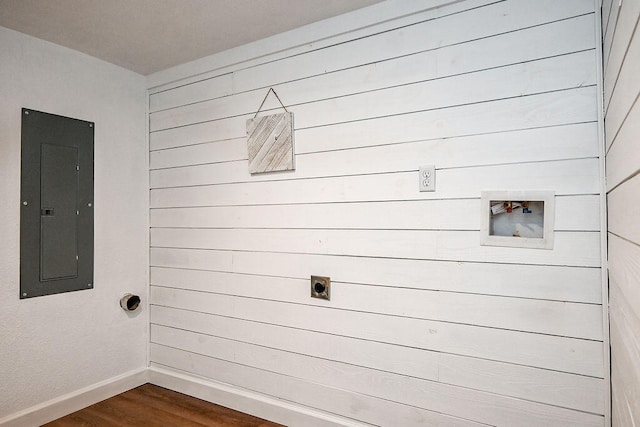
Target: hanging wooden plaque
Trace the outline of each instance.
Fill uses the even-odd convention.
[[[293,113],[289,112],[258,117],[247,120],[247,139],[249,166],[249,172],[253,174],[280,171],[294,170],[294,150]]]

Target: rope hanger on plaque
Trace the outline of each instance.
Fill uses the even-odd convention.
[[[249,168],[250,174],[294,170],[294,150],[293,113],[288,111],[273,88],[270,88],[253,118],[247,120],[246,125]],[[258,117],[259,113],[272,91],[285,112]]]

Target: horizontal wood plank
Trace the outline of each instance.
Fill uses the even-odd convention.
[[[296,146],[303,152],[340,149],[389,144],[400,142],[415,141],[499,132],[547,126],[552,126],[595,121],[598,116],[593,104],[594,87],[583,88],[519,97],[443,109],[373,119],[362,122],[349,122],[314,128],[296,130]]]
[[[601,9],[601,24],[603,36],[607,34],[608,28],[608,21],[610,13],[611,13],[612,5],[615,2],[612,0],[602,0]]]
[[[626,383],[623,387],[630,391],[634,390],[634,386],[640,378],[640,370],[635,362],[640,356],[640,333],[637,332],[640,325],[640,314],[634,304],[629,302],[624,288],[627,284],[620,284],[616,281],[612,280],[610,304],[611,304],[612,333],[611,342],[613,353],[618,353],[618,361],[621,363],[617,366],[618,370],[618,378],[622,380],[621,376],[626,375],[634,377],[628,381],[622,381]]]
[[[445,16],[392,31],[386,32],[311,52],[300,57],[291,57],[238,71],[234,73],[234,82],[237,91],[269,86],[307,76],[334,71],[377,61],[482,38],[593,12],[594,5],[574,0],[559,3],[549,0],[540,1],[534,6],[523,0],[513,0],[505,2],[499,2],[465,12]],[[487,25],[474,25],[478,22],[483,22]]]
[[[581,410],[602,413],[603,404],[601,379],[561,373],[534,368],[429,351],[425,350],[295,329],[231,318],[152,305],[150,315],[153,328],[158,325],[201,333],[296,353],[370,368],[480,390]]]
[[[576,0],[559,3],[547,0],[538,8],[532,8],[525,1],[497,2],[477,9],[471,2],[467,5],[449,5],[438,11],[438,19],[426,17],[422,22],[392,30],[357,38],[347,43],[342,42],[302,54],[235,71],[233,75],[233,89],[235,93],[275,85],[274,76],[278,78],[277,83],[290,81],[396,57],[485,38],[504,33],[509,33],[524,28],[532,27],[593,12],[593,6]],[[227,94],[229,89],[228,74],[183,86],[151,96],[151,112],[194,102],[202,99],[203,94],[211,98]],[[488,24],[481,26],[468,25],[478,19]],[[555,44],[567,37],[557,37]],[[447,9],[458,9],[449,15]],[[470,9],[465,14],[464,9]]]
[[[612,1],[604,42],[604,82],[605,132],[607,153],[606,162],[607,179],[608,237],[609,297],[611,404],[613,425],[636,425],[640,408],[637,387],[640,377],[636,361],[640,356],[640,337],[637,330],[640,325],[640,312],[633,303],[640,298],[640,245],[640,233],[637,226],[637,219],[640,208],[638,193],[640,183],[637,174],[640,169],[640,152],[637,141],[640,130],[640,104],[637,99],[640,92],[637,76],[640,71],[640,39],[637,28],[640,21],[640,4],[636,2],[624,2]]]
[[[600,268],[498,264],[374,258],[281,253],[234,252],[228,251],[151,248],[151,274],[154,283],[167,284],[157,276],[172,278],[173,282],[184,283],[177,280],[182,274],[195,280],[194,276],[200,273],[188,273],[184,270],[203,270],[203,274],[212,271],[294,278],[309,278],[310,272],[331,276],[332,280],[340,282],[469,293],[600,304],[601,300]],[[519,285],[513,285],[515,276]]]
[[[607,141],[609,148],[606,158],[607,184],[607,190],[610,191],[618,185],[624,180],[638,172],[640,169],[640,151],[637,145],[637,137],[640,133],[640,102],[636,102],[628,113],[628,116],[617,135],[607,135]]]
[[[335,310],[328,307],[311,306],[230,296],[160,287],[151,287],[151,304],[209,313],[307,330],[444,352],[579,374],[603,378],[601,342],[465,325],[368,313]]]
[[[205,80],[198,83],[182,84],[174,88],[159,91],[150,93],[149,100],[149,110],[150,114],[160,111],[195,102],[202,99],[209,99],[223,97],[233,94],[233,73],[227,72]]]
[[[612,278],[611,283],[611,303],[610,314],[611,336],[611,375],[612,387],[615,394],[613,402],[614,407],[622,407],[626,415],[624,419],[633,420],[640,410],[640,405],[637,398],[637,385],[640,380],[640,372],[637,361],[640,356],[640,336],[637,331],[640,325],[637,309],[627,298],[622,288],[630,284],[619,284]]]
[[[307,152],[319,150],[318,146],[325,150],[339,149],[460,136],[593,121],[597,120],[597,112],[593,102],[595,87],[583,88],[531,95],[435,110],[416,111],[409,114],[373,117],[364,122],[343,122],[325,126],[305,129],[296,126],[295,137],[296,151]],[[253,114],[240,116],[150,133],[150,146],[152,150],[237,138],[246,137],[246,122]]]
[[[312,146],[308,148],[320,151],[305,152],[297,147],[297,156],[298,169],[293,176],[320,176],[328,170],[326,166],[330,161],[332,173],[348,174],[409,169],[415,167],[415,158],[424,158],[441,167],[453,167],[472,166],[529,161],[558,160],[570,158],[593,157],[598,156],[597,122],[528,129],[468,136],[415,141],[386,145],[329,151]],[[159,179],[156,169],[177,168],[243,160],[246,166],[247,154],[246,140],[242,138],[155,151],[151,152],[151,175],[154,180]]]
[[[352,42],[359,39],[455,14],[493,4],[496,0],[468,0],[463,3],[446,0],[429,0],[420,4],[402,3],[389,6],[383,5],[337,16],[326,22],[317,23],[297,29],[295,38],[288,33],[283,33],[194,61],[148,76],[148,85],[151,94],[168,91],[180,87],[189,87],[194,84],[225,74],[298,55],[302,55],[314,50],[326,49],[339,44]],[[338,33],[334,31],[338,26],[343,30]],[[386,19],[379,21],[380,14]]]
[[[606,29],[603,32],[603,41],[602,45],[603,55],[603,64],[606,70],[608,62],[613,45],[613,41],[615,34],[616,29],[616,25],[619,15],[621,2],[613,0],[610,9],[608,10],[606,22],[603,22],[603,27]]]
[[[299,153],[296,157],[296,171],[285,174],[250,175],[247,159],[219,162],[216,153],[209,163],[204,157],[183,159],[176,158],[183,166],[150,171],[150,184],[152,188],[243,182],[310,178],[405,171],[416,170],[418,161],[429,162],[436,165],[440,169],[525,162],[562,160],[576,158],[597,157],[599,153],[594,123],[582,124],[511,132],[495,133],[448,139],[441,139],[346,150],[317,152],[305,154]],[[189,154],[203,154],[201,150],[189,150]],[[245,141],[238,141],[246,152]],[[175,150],[164,150],[168,155]],[[183,164],[192,161],[193,165]]]
[[[510,248],[491,246],[480,246],[479,232],[469,231],[393,230],[291,230],[245,229],[238,230],[222,229],[153,229],[151,233],[151,247],[261,252],[276,252],[373,257],[462,261],[518,263],[596,267],[600,266],[600,237],[598,232],[555,232],[553,250],[545,250],[521,248],[517,252]]]
[[[617,392],[614,388],[611,393],[612,397],[612,406],[611,413],[612,425],[633,425],[634,421],[631,417],[628,409],[630,406],[625,396],[619,397]]]
[[[378,86],[371,89],[356,86],[351,81],[362,81],[362,73],[367,70],[350,70],[352,77],[342,76],[332,76],[336,80],[324,82],[314,79],[303,85],[298,82],[292,87],[278,88],[279,96],[287,100],[288,108],[296,114],[296,128],[304,128],[402,113],[442,108],[522,95],[586,86],[595,84],[595,54],[593,50],[574,53],[462,74],[430,80],[423,75],[424,64],[429,62],[420,57],[414,58],[415,63],[406,67],[399,63],[395,73],[389,73],[392,77],[374,80]],[[265,96],[255,91],[196,104],[150,115],[150,131],[155,131],[236,116],[250,114]],[[398,74],[410,78],[397,69],[414,68],[414,80],[397,81]],[[279,101],[275,100],[264,105],[261,111],[266,112],[273,108],[280,109]],[[323,93],[325,85],[335,93]],[[528,81],[526,76],[536,75],[536,79]]]
[[[620,298],[629,301],[636,301],[640,300],[640,289],[637,285],[640,281],[640,246],[613,234],[609,233],[608,237],[609,275],[611,282],[617,284],[616,290],[621,293]],[[640,308],[637,312],[640,318]]]
[[[609,247],[609,284],[610,306],[609,310],[611,341],[611,370],[613,419],[617,422],[633,422],[633,417],[640,409],[637,407],[635,385],[640,377],[640,373],[635,362],[640,356],[640,337],[638,333],[640,322],[640,312],[632,302],[640,299],[640,290],[637,285],[640,281],[640,246],[610,233],[608,241]]]
[[[608,228],[610,232],[622,237],[640,246],[640,227],[638,227],[638,218],[640,218],[640,187],[640,175],[636,175],[635,177],[623,183],[608,194]]]
[[[627,114],[635,102],[640,91],[640,83],[637,78],[640,73],[640,37],[634,37],[629,45],[625,60],[620,70],[618,78],[610,98],[609,107],[606,112],[605,129],[605,133],[608,141],[612,141],[622,125],[627,116]]]
[[[480,199],[451,199],[449,200],[426,200],[387,202],[335,203],[319,204],[246,206],[231,206],[155,209],[150,210],[150,224],[152,228],[264,228],[315,229],[319,228],[342,229],[411,229],[480,230],[480,215],[470,215],[470,212],[480,212]],[[555,229],[559,231],[597,231],[600,227],[599,219],[600,201],[597,195],[584,196],[560,196],[556,198],[556,214]]]
[[[374,62],[368,62],[358,66],[295,80],[273,87],[287,102],[289,106],[321,99],[332,98],[353,94],[466,73],[593,49],[594,45],[589,36],[593,30],[593,15],[582,15],[568,21],[554,22],[521,30],[424,51]],[[233,115],[244,114],[255,111],[264,95],[264,88],[237,93],[232,96],[211,96],[209,84],[204,81],[191,85],[206,88],[204,92],[196,92],[182,100],[184,106],[177,105],[172,109],[151,113],[152,129],[154,130]],[[264,109],[279,108],[279,102],[268,97]],[[174,93],[173,103],[181,99],[178,93]],[[186,92],[182,87],[172,92]],[[152,104],[157,96],[151,95]],[[162,97],[168,98],[165,92]]]
[[[181,166],[189,166],[199,164],[240,160],[248,160],[248,155],[246,143],[246,138],[237,138],[233,139],[211,142],[206,142],[197,144],[159,150],[154,151],[150,151],[150,170]]]
[[[627,56],[627,51],[638,22],[640,18],[640,3],[631,1],[629,2],[616,3],[616,5],[621,4],[619,12],[619,18],[616,23],[614,39],[611,42],[611,46],[606,46],[605,54],[609,54],[604,57],[606,66],[604,73],[604,80],[603,84],[604,92],[604,101],[605,109],[609,105],[623,62]],[[629,58],[630,61],[634,59]]]
[[[455,106],[486,102],[494,100],[576,88],[595,84],[594,66],[595,60],[594,50],[518,64],[424,82],[420,82],[304,104],[291,107],[296,114],[296,128],[301,129],[328,125],[343,122],[350,122],[367,119],[422,111],[451,108]],[[536,75],[536,79],[526,80],[530,75]]]
[[[206,292],[303,304],[310,304],[340,309],[492,327],[596,340],[602,340],[602,307],[598,305],[514,298],[425,290],[363,285],[333,281],[331,287],[331,303],[309,298],[309,279],[299,279],[231,274],[218,272],[180,271],[176,274],[169,271],[156,279],[160,272],[154,271],[151,283],[155,285]]]
[[[185,348],[188,352],[198,348],[205,356],[294,377],[310,382],[323,382],[333,387],[354,393],[365,394],[392,401],[404,400],[410,405],[442,413],[446,413],[463,418],[471,417],[475,420],[496,425],[529,425],[534,420],[546,423],[563,421],[577,426],[578,420],[586,425],[597,425],[602,417],[559,408],[547,409],[542,405],[526,401],[502,397],[498,395],[476,391],[389,373],[374,372],[365,368],[298,355],[294,357],[290,353],[189,332],[172,329],[164,329],[161,337],[158,329],[156,335],[152,339],[155,344],[161,344],[167,347]]]
[[[170,368],[179,372],[213,379],[226,384],[231,384],[288,402],[292,402],[313,409],[366,422],[387,425],[398,423],[408,427],[420,427],[427,423],[459,427],[476,427],[484,425],[467,420],[363,394],[354,393],[276,373],[237,364],[151,343],[150,348],[152,356],[151,367]]]
[[[438,380],[438,372],[439,354],[432,351],[323,333],[309,331],[240,319],[153,305],[150,309],[152,328],[161,327],[180,329],[280,350],[395,373],[425,379]]]
[[[474,389],[517,397],[562,407],[575,409],[591,413],[604,414],[605,403],[603,391],[607,385],[603,379],[599,379],[559,373],[515,365],[498,363],[481,359],[456,356],[440,353],[439,375],[440,381]]]
[[[490,166],[465,169],[450,169],[436,170],[436,192],[418,192],[417,168],[409,172],[293,180],[254,181],[249,183],[230,183],[226,185],[213,185],[172,188],[152,189],[150,195],[151,208],[277,204],[343,202],[386,201],[463,198],[475,198],[483,191],[490,189],[507,188],[522,190],[538,190],[554,188],[556,195],[574,195],[597,194],[599,190],[599,171],[597,159],[581,159],[568,161]],[[224,174],[217,179],[225,180]]]

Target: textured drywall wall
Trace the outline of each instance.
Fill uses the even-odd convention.
[[[146,94],[144,77],[89,56],[0,27],[0,196],[2,211],[0,225],[0,370],[0,419],[15,413],[146,365],[146,308],[134,315],[128,315],[117,305],[124,292],[136,292],[146,301],[147,264],[147,146],[145,134]],[[95,122],[95,242],[94,289],[23,300],[19,299],[19,244],[21,111],[23,107]]]

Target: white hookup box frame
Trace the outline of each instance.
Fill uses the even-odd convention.
[[[480,244],[484,246],[497,246],[542,249],[552,249],[554,238],[555,202],[555,192],[551,191],[481,191],[481,211]],[[510,211],[506,211],[508,206]]]

